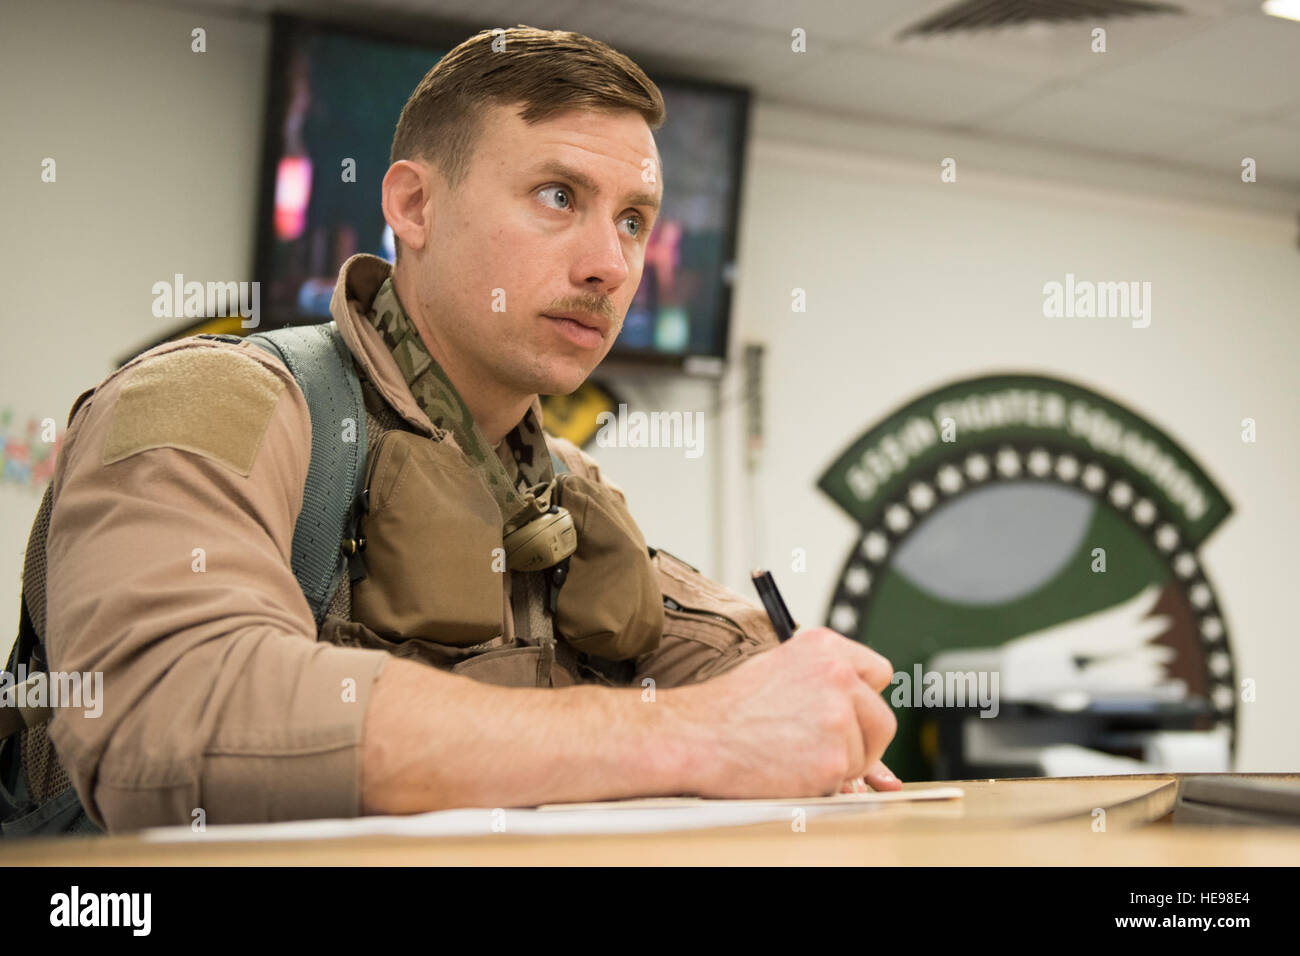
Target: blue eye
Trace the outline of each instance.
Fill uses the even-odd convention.
[[[634,214],[626,218],[625,222],[631,222],[635,223],[636,229],[630,234],[634,238],[638,238],[645,227],[645,223],[642,217]]]
[[[564,197],[563,203],[559,203],[558,198],[555,208],[563,209],[567,209],[571,207],[571,200],[567,188],[563,186],[548,186],[539,191],[539,196],[544,196],[548,193],[554,192]]]

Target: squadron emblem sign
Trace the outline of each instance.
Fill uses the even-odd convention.
[[[934,654],[961,649],[993,648],[1024,635],[1070,635],[1102,649],[1094,656],[1075,653],[1066,663],[1082,683],[1208,703],[1209,715],[1198,729],[1222,728],[1235,735],[1234,672],[1224,617],[1197,550],[1232,509],[1202,468],[1165,433],[1127,408],[1077,384],[1043,376],[1003,374],[958,381],[916,398],[861,435],[823,474],[818,485],[860,525],[860,535],[845,562],[828,613],[827,625],[882,652],[899,672],[918,673]],[[895,705],[900,728],[885,760],[905,779],[923,777],[932,769],[934,740],[924,740],[917,711]]]

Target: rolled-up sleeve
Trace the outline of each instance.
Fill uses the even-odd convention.
[[[49,726],[50,737],[91,819],[112,833],[202,819],[215,824],[359,815],[362,729],[370,689],[390,656],[383,652],[318,643],[313,616],[290,567],[291,545],[310,459],[311,422],[303,394],[282,364],[249,345],[187,339],[153,350],[107,379],[74,417],[58,464],[47,548],[46,648],[51,671],[102,674],[102,713],[57,706]]]

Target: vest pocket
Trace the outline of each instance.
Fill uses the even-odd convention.
[[[458,664],[452,668],[453,672],[480,682],[501,686],[526,688],[542,686],[549,686],[545,682],[552,674],[540,674],[542,649],[532,645],[506,648],[483,653]]]
[[[482,480],[454,444],[395,429],[381,435],[367,465],[366,487],[370,508],[360,519],[368,575],[354,586],[352,618],[385,639],[398,642],[413,638],[459,647],[473,646],[502,634],[504,574],[493,569],[504,565],[500,510]]]
[[[555,500],[571,513],[577,532],[577,549],[571,557],[567,577],[558,594],[555,610],[555,630],[577,651],[612,661],[629,660],[658,646],[664,626],[664,606],[643,536],[622,501],[607,488],[581,476],[565,475]]]
[[[745,640],[744,632],[733,621],[726,617],[692,608],[682,608],[673,603],[665,602],[665,621],[664,634],[692,640],[712,646],[719,650],[725,650]]]
[[[743,600],[739,595],[706,577],[680,559],[661,549],[657,549],[652,561],[657,573],[665,611],[665,634],[685,636],[722,649],[745,643],[762,643],[771,628],[764,611]]]

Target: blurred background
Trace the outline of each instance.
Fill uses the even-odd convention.
[[[828,624],[885,652],[902,676],[892,692],[901,728],[887,759],[904,779],[1161,770],[1295,770],[1300,763],[1292,676],[1300,672],[1296,625],[1296,361],[1300,336],[1300,28],[1284,0],[1089,0],[715,0],[436,0],[313,2],[306,0],[9,0],[0,11],[0,266],[6,289],[0,386],[0,580],[8,581],[15,626],[24,543],[74,398],[131,356],[163,340],[205,329],[240,331],[237,317],[155,318],[155,282],[260,281],[262,327],[323,320],[339,264],[354,252],[390,253],[378,192],[398,111],[418,79],[452,45],[482,29],[519,23],[585,32],[633,56],[663,88],[669,119],[660,132],[666,206],[620,343],[581,391],[547,400],[548,425],[582,443],[626,494],[646,537],[750,599],[749,569],[770,567],[800,625]],[[698,449],[603,444],[595,416],[619,409],[699,420]],[[925,702],[932,674],[998,675],[997,706]]]

